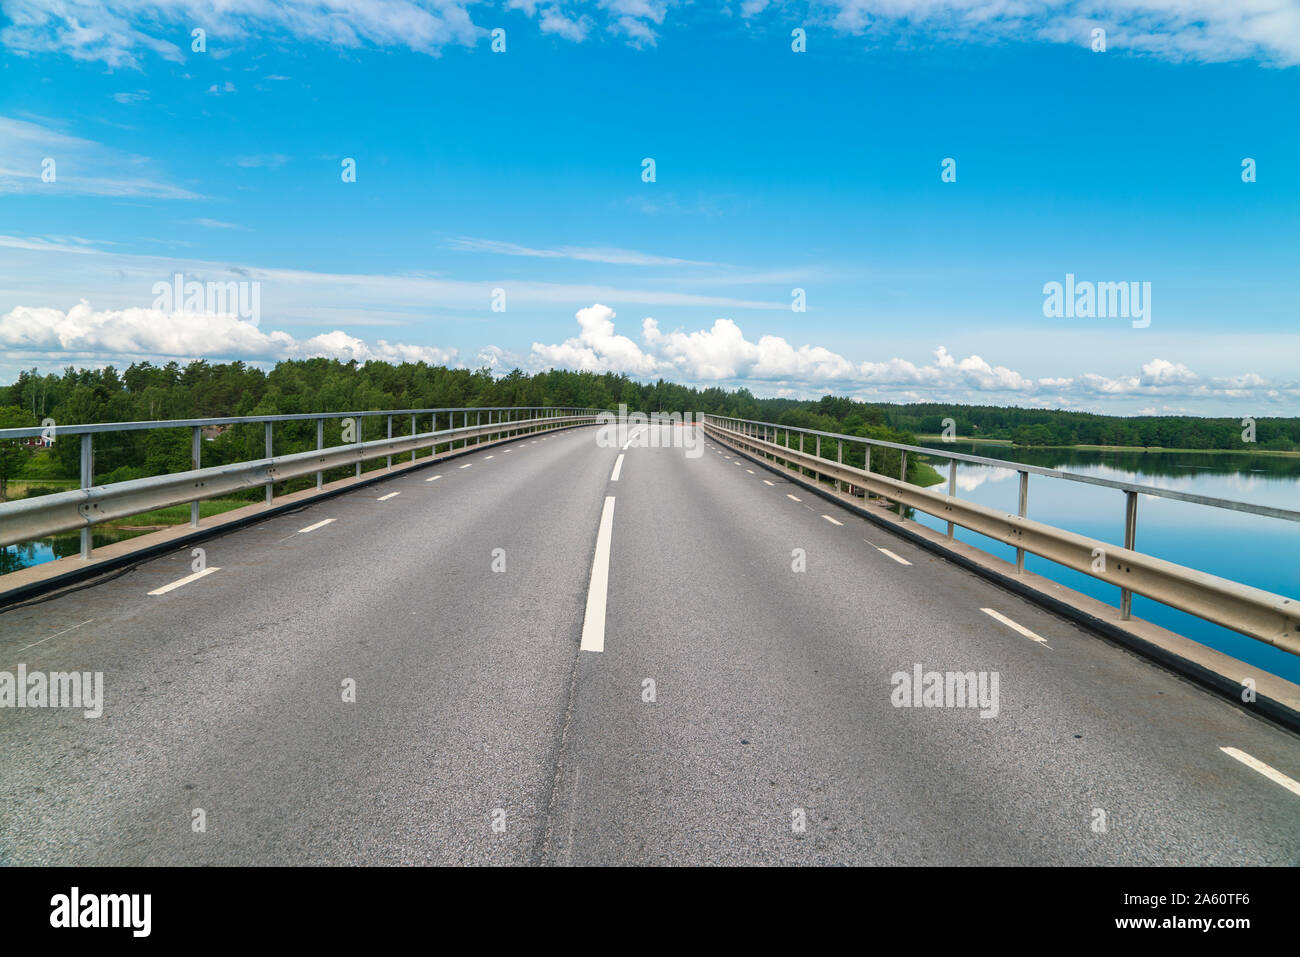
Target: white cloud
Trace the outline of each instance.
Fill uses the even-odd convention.
[[[1300,381],[1272,382],[1253,372],[1231,377],[1203,377],[1182,364],[1157,357],[1142,365],[1138,375],[1112,376],[1090,373],[1067,377],[1036,377],[990,362],[978,355],[956,358],[940,345],[927,365],[900,358],[856,362],[825,347],[811,344],[795,345],[780,336],[765,335],[751,342],[734,321],[722,317],[704,330],[661,332],[657,320],[647,317],[642,321],[642,345],[614,331],[615,312],[597,303],[576,313],[581,334],[556,345],[533,343],[530,363],[539,369],[548,365],[594,371],[622,372],[642,378],[663,377],[694,384],[763,384],[765,393],[835,391],[913,400],[970,396],[978,399],[1059,405],[1125,397],[1181,397],[1203,399],[1253,398],[1270,405],[1300,400]]]
[[[130,196],[169,199],[198,199],[200,195],[167,182],[152,172],[152,162],[148,158],[123,152],[96,142],[72,136],[34,122],[0,116],[0,143],[4,143],[4,155],[0,159],[0,193],[47,191],[55,195],[77,194],[122,197]],[[42,174],[46,158],[54,161],[54,182],[44,182]],[[111,173],[139,171],[137,175],[90,175],[90,171]]]
[[[1174,60],[1212,61],[1258,59],[1284,65],[1300,64],[1300,7],[1292,0],[804,0],[773,4],[766,0],[741,0],[740,16],[786,29],[789,21],[821,22],[842,33],[882,36],[904,32],[930,38],[982,43],[1031,39],[1087,47],[1094,27],[1105,28],[1110,51],[1130,50]],[[177,62],[190,56],[188,31],[195,24],[208,30],[208,56],[219,59],[250,37],[282,36],[345,48],[398,47],[435,55],[448,44],[472,45],[486,33],[471,18],[471,0],[319,0],[91,0],[0,0],[11,24],[0,32],[0,43],[23,54],[56,52],[118,68],[137,68],[147,52]],[[605,31],[639,47],[654,45],[672,7],[699,6],[663,0],[508,0],[505,6],[537,20],[540,31],[582,43],[601,19]]]
[[[939,35],[948,39],[979,42],[1028,38],[1089,47],[1093,28],[1105,28],[1108,51],[1134,50],[1174,60],[1215,61],[1258,58],[1284,66],[1300,64],[1300,7],[1292,0],[826,0],[832,26],[854,34],[881,34],[900,29]]]
[[[538,249],[501,241],[463,237],[454,240],[449,244],[450,248],[463,251],[482,252],[524,257],[563,259],[610,264],[647,266],[668,265],[699,265],[712,266],[716,263],[659,256],[631,250],[605,247],[584,247],[564,246],[553,249]]]
[[[299,340],[282,331],[263,332],[255,323],[234,316],[205,313],[169,312],[148,308],[97,311],[85,300],[68,310],[20,306],[0,317],[0,349],[25,355],[115,361],[158,360],[203,358],[214,361],[239,359],[263,362],[321,356],[347,360],[424,361],[433,364],[447,364],[455,360],[455,351],[378,340],[371,344],[338,330]]]

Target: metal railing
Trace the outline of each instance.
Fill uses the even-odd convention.
[[[52,534],[81,529],[81,559],[92,557],[92,528],[97,524],[179,504],[191,503],[190,527],[200,527],[200,500],[265,485],[267,506],[272,504],[275,483],[316,473],[316,489],[322,489],[325,470],[352,465],[359,479],[364,462],[383,457],[391,470],[394,455],[409,452],[414,462],[418,451],[446,445],[448,451],[487,439],[504,439],[520,433],[594,424],[598,410],[567,407],[477,407],[467,408],[418,409],[190,419],[56,426],[54,441],[68,435],[80,435],[80,489],[0,503],[0,547],[35,540]],[[103,432],[192,428],[191,470],[94,486],[94,436]],[[243,424],[264,424],[266,458],[206,468],[201,467],[202,429]],[[316,449],[276,457],[273,452],[273,427],[276,422],[316,421]],[[351,420],[358,441],[326,448],[323,442],[325,420]],[[363,418],[386,417],[387,438],[361,442]],[[0,429],[0,441],[44,436],[42,427]],[[410,417],[410,433],[393,437],[393,423],[395,417]],[[429,415],[430,431],[418,432],[419,419]],[[438,430],[439,416],[445,416],[448,427]]]
[[[1131,595],[1136,593],[1295,654],[1300,654],[1300,601],[1185,567],[1136,551],[1137,495],[1150,495],[1300,523],[1299,511],[1199,495],[968,454],[753,420],[704,415],[700,419],[707,433],[727,444],[811,473],[819,487],[824,476],[833,482],[837,493],[843,483],[896,503],[900,519],[908,506],[947,522],[947,539],[954,538],[954,526],[960,526],[1016,548],[1016,574],[1023,574],[1026,551],[1121,588],[1120,619],[1131,618]],[[1121,548],[1027,518],[1029,474],[1117,489],[1125,494],[1124,544]],[[1018,471],[1020,479],[1018,515],[956,498],[956,466],[959,461]],[[948,491],[946,495],[906,482],[908,453],[949,460]],[[900,451],[900,471],[898,480],[870,470],[872,447]],[[863,469],[843,463],[844,443],[861,443],[865,448]],[[822,458],[822,439],[836,442],[836,460]],[[813,452],[804,451],[805,438],[813,439]],[[1099,571],[1096,560],[1099,548],[1104,560]]]

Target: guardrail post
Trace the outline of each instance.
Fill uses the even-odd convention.
[[[80,485],[82,489],[87,489],[93,486],[93,440],[92,433],[83,433],[81,437],[80,452]],[[92,528],[88,525],[81,529],[80,546],[80,558],[88,561],[92,556],[93,545]]]
[[[265,423],[265,445],[266,457],[269,459],[273,457],[272,432],[273,425],[269,421]],[[274,481],[272,480],[267,482],[266,491],[266,503],[269,507],[272,502]]]
[[[843,464],[843,440],[837,440],[837,464]],[[837,477],[835,485],[837,493],[841,491],[841,482]]]
[[[815,449],[815,455],[819,460],[821,457],[821,435],[816,436]],[[817,484],[820,485],[820,471],[814,471],[814,477]]]
[[[955,497],[956,487],[957,459],[950,459],[950,465],[949,486],[948,491],[949,497]],[[947,523],[947,537],[951,540],[954,536],[954,525],[951,521]]]
[[[1132,551],[1135,547],[1135,539],[1137,515],[1137,493],[1133,491],[1126,491],[1125,529],[1124,536],[1124,547]],[[1131,613],[1131,604],[1132,594],[1131,590],[1124,588],[1121,592],[1120,612],[1122,620],[1129,620]]]
[[[387,415],[387,438],[392,439],[392,431],[393,419],[392,415]],[[391,470],[392,467],[392,458],[391,454],[386,457],[386,467]]]
[[[363,438],[362,434],[363,428],[364,417],[359,416],[354,419],[356,438],[356,443],[358,446],[362,444]],[[355,465],[355,477],[360,478],[362,471],[362,463],[359,459]]]
[[[416,416],[412,413],[411,420],[411,429],[410,433],[413,439],[417,434],[417,429]],[[416,457],[416,449],[414,446],[411,451],[411,461],[415,463]]]
[[[899,478],[901,482],[906,482],[906,477],[907,454],[906,450],[900,450],[900,474]],[[905,507],[901,500],[898,504],[898,514],[900,519],[904,518]]]
[[[481,429],[482,423],[481,417],[482,413],[480,411],[476,413],[476,427]],[[482,434],[477,435],[475,444],[481,444],[482,440]]]
[[[463,412],[463,426],[466,430],[468,427],[468,411]],[[462,438],[462,449],[468,447],[468,438]]]
[[[1020,517],[1027,517],[1027,499],[1029,472],[1021,470],[1019,474],[1019,496],[1018,513]],[[1017,558],[1017,574],[1023,573],[1024,569],[1025,552],[1023,548],[1017,548],[1016,552]]]
[[[316,419],[317,431],[317,451],[323,449],[323,431],[324,419]],[[323,471],[317,471],[316,476],[316,484],[319,491],[323,486]]]
[[[799,452],[804,453],[804,432],[799,432]],[[801,476],[805,474],[805,470],[802,464],[800,464],[799,471]]]
[[[201,466],[201,426],[195,426],[192,431],[192,470],[198,470]],[[191,527],[198,528],[200,520],[200,501],[196,499],[191,502]]]

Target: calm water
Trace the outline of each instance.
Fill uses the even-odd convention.
[[[1150,496],[1139,496],[1136,546],[1141,552],[1288,597],[1300,599],[1300,523],[1292,522]],[[1203,495],[1300,510],[1300,458],[1242,454],[1153,453],[1015,449],[981,444],[957,443],[933,447]],[[1125,494],[1117,490],[1033,475],[1029,476],[1028,517],[1113,544],[1123,543]],[[1283,677],[1300,683],[1300,658],[1134,594],[1133,614]],[[1015,514],[1018,509],[1018,474],[1015,470],[958,463],[958,497]],[[1025,568],[1117,607],[1120,589],[1028,554]],[[956,537],[1014,563],[1015,549],[958,527]],[[946,523],[917,512],[916,521],[941,531]],[[947,479],[947,463],[937,459],[931,462]]]
[[[80,531],[75,531],[47,537],[33,542],[8,546],[0,550],[0,575],[55,559],[80,554]],[[145,534],[145,530],[139,530],[99,527],[92,532],[93,547],[97,548],[140,535]]]

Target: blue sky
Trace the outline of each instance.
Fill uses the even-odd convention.
[[[774,394],[1033,405],[1127,413],[1300,414],[1300,129],[1300,5],[1293,0],[1117,0],[1110,2],[871,0],[710,5],[624,0],[585,4],[243,0],[237,16],[200,0],[48,3],[0,0],[0,382],[25,369],[207,357],[264,363],[304,355],[437,361],[493,369],[589,368]],[[1045,317],[1045,283],[1080,281],[1150,283],[1150,320]],[[158,304],[154,286],[180,273],[193,282],[259,282],[257,315]],[[493,28],[505,29],[506,52],[491,52]],[[341,181],[343,158],[356,160],[356,182]],[[793,29],[806,30],[806,53],[791,50]],[[191,50],[193,28],[206,29],[206,51]],[[943,159],[956,160],[956,182],[941,181]],[[1256,161],[1256,182],[1241,181],[1245,157]],[[1106,29],[1106,52],[1092,50],[1094,28]],[[803,289],[807,311],[792,311],[793,289]],[[655,160],[655,182],[643,182],[643,159]],[[42,181],[44,160],[55,160],[55,181]]]

